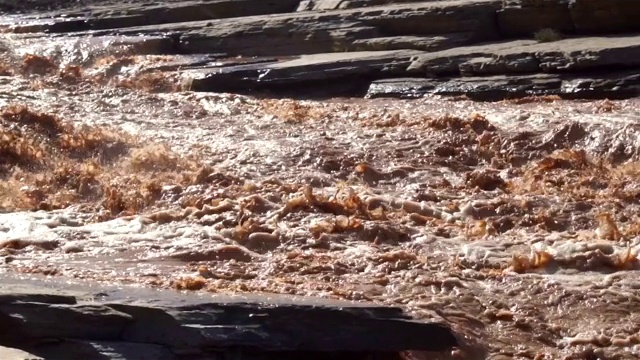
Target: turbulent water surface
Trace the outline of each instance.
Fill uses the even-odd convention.
[[[234,95],[181,91],[177,74],[146,71],[170,61],[171,57],[133,55],[118,43],[81,43],[73,38],[56,42],[7,34],[0,72],[0,166],[4,173],[0,189],[0,241],[1,271],[180,289],[203,292],[269,292],[367,300],[403,306],[418,317],[446,319],[464,338],[464,346],[440,358],[600,358],[634,358],[640,355],[640,306],[637,256],[640,246],[638,162],[640,100],[563,101],[547,97],[479,104],[460,98],[428,97],[409,101],[336,99],[328,101],[267,100]]]

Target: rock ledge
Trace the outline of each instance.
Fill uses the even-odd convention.
[[[21,280],[4,277],[0,298],[0,353],[2,360],[33,359],[148,359],[164,360],[193,359],[282,359],[286,358],[345,359],[365,359],[371,356],[380,359],[396,359],[400,351],[444,351],[456,345],[456,337],[444,324],[415,321],[398,308],[323,299],[264,294],[237,295],[185,294],[173,291],[132,288],[92,288],[88,285],[72,286],[41,280]]]
[[[373,97],[413,97],[427,94],[466,95],[479,101],[535,95],[554,95],[566,98],[626,98],[640,95],[640,81],[637,74],[640,69],[640,0],[434,0],[422,1],[392,0],[281,0],[277,1],[239,0],[168,1],[163,5],[115,0],[84,0],[88,5],[74,7],[66,0],[57,7],[72,7],[66,10],[56,9],[43,12],[33,3],[54,5],[48,0],[31,0],[0,5],[0,10],[27,12],[0,22],[0,31],[11,32],[30,38],[78,39],[77,48],[87,47],[86,42],[113,41],[114,37],[130,44],[137,54],[174,55],[175,61],[155,70],[178,72],[184,77],[185,87],[192,90],[298,97],[368,96]]]

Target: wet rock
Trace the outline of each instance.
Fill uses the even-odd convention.
[[[0,312],[16,320],[16,326],[11,331],[21,333],[24,337],[33,339],[60,338],[88,338],[96,340],[118,340],[121,333],[129,322],[133,321],[132,317],[105,306],[83,304],[81,305],[53,304],[40,305],[44,303],[14,301],[9,303],[0,304]],[[101,326],[95,326],[98,322]]]
[[[466,185],[471,188],[477,187],[483,190],[487,191],[491,191],[500,188],[504,188],[506,184],[504,180],[500,177],[497,171],[482,170],[484,171],[475,170],[465,175],[465,179]]]
[[[395,74],[401,74],[411,63],[413,57],[420,52],[408,50],[392,51],[358,52],[307,55],[291,60],[263,64],[234,66],[226,68],[217,68],[194,70],[185,73],[184,75],[192,90],[199,91],[243,91],[288,88],[293,85],[324,87],[340,79],[339,87],[357,90],[367,87],[370,79],[387,74],[391,76]]]
[[[56,11],[24,17],[23,21],[5,23],[6,28],[14,32],[74,33],[78,38],[76,48],[105,46],[112,50],[125,48],[137,54],[174,54],[175,60],[151,66],[154,71],[182,71],[189,90],[246,93],[258,91],[281,96],[311,97],[364,95],[371,82],[375,82],[369,95],[412,97],[424,93],[447,94],[465,94],[473,98],[485,99],[550,94],[563,95],[570,98],[609,97],[630,97],[637,93],[637,69],[640,65],[639,26],[637,21],[640,5],[631,0],[616,0],[605,4],[595,0],[463,0],[410,2],[405,0],[309,0],[303,1],[285,0],[268,2],[252,0],[173,1],[162,5],[112,2],[104,4],[90,0],[86,0],[86,9],[68,12]],[[550,28],[568,39],[539,43],[534,40],[534,32]],[[388,78],[408,78],[427,79],[396,86],[384,84],[385,90],[374,90]],[[571,38],[576,35],[617,34],[631,34],[623,36]],[[543,74],[574,74],[570,77],[547,76]],[[611,74],[625,70],[630,72],[624,76]],[[501,75],[507,78],[476,78]]]
[[[501,98],[509,96],[519,96],[549,94],[563,94],[569,97],[623,97],[634,96],[638,89],[638,77],[634,71],[609,73],[602,73],[602,69],[614,66],[624,68],[640,66],[640,37],[629,36],[614,38],[593,38],[591,42],[584,42],[580,39],[568,39],[552,43],[539,44],[532,41],[520,41],[465,47],[429,53],[415,50],[376,51],[316,54],[301,56],[295,59],[245,65],[208,68],[186,71],[184,75],[192,90],[201,91],[231,91],[242,92],[266,90],[279,92],[282,88],[292,90],[291,86],[303,87],[308,91],[320,88],[329,93],[340,91],[357,95],[373,81],[369,96],[384,93],[388,96],[403,93],[399,96],[410,97],[424,93],[447,94],[466,94],[476,98]],[[416,79],[408,81],[384,80],[385,78],[402,77],[408,75]],[[486,77],[500,74],[503,77]]]
[[[16,292],[11,294],[0,294],[0,304],[19,302],[31,302],[53,304],[65,304],[72,305],[77,303],[76,298],[73,296],[60,295],[48,294],[44,294],[22,293]]]
[[[176,354],[165,347],[160,345],[119,342],[90,342],[89,344],[99,353],[105,357],[112,360],[125,360],[129,359],[146,360],[172,360],[177,358]]]
[[[553,93],[558,92],[562,85],[562,81],[557,76],[549,75],[534,75],[530,76],[496,76],[432,79],[410,78],[403,78],[379,80],[372,82],[366,96],[370,98],[387,97],[396,97],[405,98],[420,97],[428,94],[451,95],[464,95],[477,100],[497,100],[509,96],[522,96]]]
[[[571,75],[561,75],[543,74],[519,76],[510,76],[506,75],[475,77],[451,77],[435,79],[409,78],[402,78],[378,80],[372,82],[366,96],[370,98],[388,97],[409,98],[421,97],[427,94],[448,95],[456,96],[463,95],[475,100],[488,101],[494,101],[512,97],[520,97],[538,95],[557,95],[563,98],[571,99],[586,98],[626,98],[640,95],[640,75],[634,72],[621,72],[619,73],[584,75],[576,74],[574,79]]]
[[[185,261],[212,261],[233,260],[243,262],[248,262],[259,256],[243,246],[229,245],[221,245],[209,249],[205,249],[184,251],[177,252],[170,255],[170,258]]]
[[[50,341],[27,345],[24,348],[30,352],[39,356],[38,359],[54,359],[77,360],[88,359],[107,360],[173,360],[177,358],[175,354],[164,346],[151,344],[143,344],[120,342],[107,342],[93,341],[71,340],[67,339],[65,340],[52,342]]]
[[[82,296],[77,297],[77,304],[57,304],[58,298],[48,296],[42,282],[31,281],[32,290],[41,297],[31,298],[20,295],[12,299],[15,279],[3,277],[4,286],[0,293],[5,301],[0,306],[0,318],[7,317],[16,322],[10,330],[21,335],[14,338],[0,337],[0,344],[28,351],[44,358],[141,359],[173,359],[178,355],[187,352],[213,356],[226,348],[247,348],[267,354],[271,352],[347,352],[371,354],[397,352],[409,349],[440,351],[455,346],[457,341],[451,330],[444,324],[414,321],[403,313],[401,309],[368,304],[320,299],[254,294],[243,296],[201,296],[197,294],[183,295],[176,292],[117,288],[104,288],[104,297],[89,304]],[[70,288],[62,284],[54,284],[59,289]]]
[[[566,79],[563,83],[561,93],[568,98],[619,98],[634,97],[640,95],[640,74],[636,71],[629,72],[604,74],[599,77],[595,76],[587,78]]]
[[[145,343],[162,344],[174,348],[184,348],[197,347],[200,340],[194,332],[185,327],[173,316],[169,314],[164,310],[159,308],[118,304],[110,304],[111,307],[128,314],[136,320],[125,328],[121,335],[122,339],[128,342],[135,343]]]
[[[276,249],[280,244],[279,234],[275,233],[260,232],[256,232],[249,235],[245,244],[244,245],[249,249],[251,249],[260,253],[265,253],[272,250]]]

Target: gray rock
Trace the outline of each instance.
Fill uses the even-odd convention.
[[[16,326],[11,330],[25,337],[34,339],[47,338],[88,338],[94,340],[117,340],[128,323],[133,322],[133,318],[123,313],[114,310],[106,306],[82,304],[76,305],[54,304],[15,301],[8,303],[0,304],[0,314],[15,319]]]
[[[52,304],[76,304],[76,298],[72,296],[64,295],[29,293],[13,293],[11,294],[4,294],[0,295],[0,304],[10,303],[17,302],[30,302]]]
[[[201,339],[198,333],[184,326],[173,316],[162,309],[154,307],[138,306],[119,304],[111,304],[110,306],[117,310],[128,314],[135,318],[134,322],[124,329],[121,335],[122,339],[128,342],[139,343],[148,343],[163,344],[173,348],[195,348],[201,345]]]
[[[384,37],[355,40],[352,45],[356,50],[361,51],[399,50],[406,49],[429,51],[437,51],[451,48],[453,45],[460,46],[470,43],[473,35],[468,33],[455,33],[453,34],[447,34],[432,36],[402,36]]]
[[[142,360],[171,360],[176,359],[176,355],[166,347],[158,345],[137,343],[117,342],[90,342],[90,344],[99,353],[112,360],[127,360],[131,359]]]
[[[230,349],[247,349],[266,359],[276,359],[271,354],[281,353],[305,357],[304,352],[379,354],[407,350],[446,350],[457,345],[457,337],[445,324],[434,322],[422,322],[413,320],[398,308],[333,300],[264,294],[250,294],[241,296],[193,294],[133,288],[104,288],[100,299],[91,295],[77,296],[77,289],[60,283],[54,284],[59,288],[58,292],[68,292],[77,299],[77,304],[59,304],[40,302],[30,302],[24,297],[11,298],[17,280],[3,274],[3,287],[0,291],[5,300],[0,306],[0,322],[3,332],[10,331],[17,336],[0,338],[0,344],[24,350],[47,359],[170,359],[187,354],[210,357]],[[24,289],[25,283],[31,283],[32,293],[41,291],[45,300],[46,288],[40,281],[23,281],[19,286]],[[93,296],[93,301],[84,300]]]
[[[391,5],[371,8],[353,9],[322,12],[299,12],[266,16],[252,16],[239,18],[177,23],[155,26],[134,27],[120,30],[120,34],[157,33],[171,33],[179,38],[179,52],[184,53],[226,53],[230,55],[259,56],[280,56],[351,51],[356,50],[354,42],[358,40],[385,37],[391,34],[395,36],[428,36],[461,33],[473,34],[471,41],[484,41],[497,38],[498,34],[495,19],[495,12],[500,6],[500,0],[452,0]],[[94,34],[108,34],[111,32],[99,32]],[[457,38],[450,47],[456,46]]]
[[[86,359],[99,360],[113,360],[107,355],[103,354],[89,342],[75,339],[59,339],[55,340],[48,340],[20,345],[24,350],[37,355],[47,360],[82,360]],[[126,360],[138,359],[136,357],[131,357]]]
[[[104,53],[126,50],[138,54],[173,54],[177,57],[172,61],[150,66],[147,71],[180,71],[185,79],[185,90],[247,93],[259,92],[281,96],[309,97],[362,96],[369,92],[369,96],[418,96],[423,93],[464,94],[477,98],[489,98],[527,94],[558,94],[569,97],[590,97],[599,96],[628,97],[636,93],[636,80],[632,73],[640,67],[640,26],[640,2],[633,0],[614,0],[604,3],[598,0],[435,0],[418,2],[405,0],[275,0],[271,1],[241,0],[169,1],[161,5],[120,0],[84,0],[86,6],[63,12],[58,10],[39,15],[52,20],[45,21],[27,17],[19,25],[11,25],[15,32],[62,32],[57,41],[70,41],[68,35],[73,32],[77,43],[68,48],[94,49],[101,44],[110,44]],[[545,28],[557,30],[564,39],[541,43],[533,39],[535,32]],[[601,36],[575,37],[586,34],[610,34]],[[565,74],[561,76],[548,76],[539,74]],[[411,80],[384,80],[398,78]],[[26,34],[33,38],[41,35]]]
[[[195,91],[235,91],[258,90],[285,88],[293,84],[307,86],[325,87],[332,82],[339,81],[337,85],[344,88],[356,88],[369,85],[367,80],[381,76],[401,75],[420,52],[408,50],[396,51],[358,52],[338,53],[307,55],[290,60],[252,65],[245,65],[222,68],[201,69],[185,72],[185,77],[190,84],[190,88]]]
[[[516,76],[506,76],[502,75],[477,77],[444,78],[440,79],[405,78],[379,80],[372,82],[366,96],[370,98],[390,97],[405,98],[412,98],[421,97],[427,94],[448,95],[465,95],[473,100],[490,101],[501,100],[505,98],[539,95],[557,95],[568,99],[583,98],[624,98],[636,96],[640,96],[640,74],[628,71],[615,73],[586,76],[575,75],[543,74]]]
[[[640,74],[636,71],[627,71],[627,72],[604,74],[597,76],[586,77],[570,79],[565,79],[562,84],[560,94],[568,98],[624,98],[640,96]]]
[[[423,79],[417,78],[377,80],[372,83],[367,94],[368,98],[391,97],[411,98],[423,96],[427,94],[450,95],[464,95],[477,100],[499,100],[505,97],[514,96],[524,96],[554,93],[558,93],[563,83],[556,75],[532,75],[530,76],[497,76],[436,79]]]
[[[408,70],[412,72],[439,76],[460,75],[463,71],[465,75],[493,75],[520,72],[517,67],[524,67],[523,71],[532,72],[565,72],[595,70],[617,66],[627,67],[640,66],[640,36],[621,36],[619,37],[594,37],[587,40],[580,38],[566,39],[549,43],[537,43],[533,41],[518,41],[463,47],[432,53],[427,53],[420,55]],[[539,67],[531,66],[537,62]]]
[[[222,297],[223,302],[202,302],[189,305],[156,309],[114,303],[110,306],[135,318],[136,322],[123,332],[122,336],[125,341],[165,344],[174,348],[242,347],[255,348],[271,351],[369,351],[381,352],[426,346],[420,338],[427,335],[417,329],[420,323],[406,318],[398,309],[377,307],[353,307],[347,302],[328,302],[323,305],[297,304],[296,299],[284,297],[273,297],[266,303],[256,303],[262,297],[248,296],[243,299],[238,299],[228,302]],[[438,324],[430,324],[434,331],[429,334],[432,339],[441,338],[435,343],[450,344],[453,338],[441,337]]]
[[[308,11],[329,10],[346,9],[367,7],[401,3],[413,2],[416,0],[302,0],[298,6],[297,11]],[[444,1],[442,0],[423,0],[423,2],[434,1]]]
[[[39,24],[37,29],[32,27],[32,31],[46,31],[52,33],[59,33],[153,25],[168,23],[218,19],[236,17],[273,14],[290,12],[294,11],[299,4],[299,0],[282,0],[272,1],[250,0],[210,0],[192,1],[166,1],[161,4],[132,2],[117,2],[109,4],[88,6],[81,11],[73,12],[53,12],[41,14],[35,16],[47,16],[57,19],[52,23]],[[92,15],[87,17],[87,13]]]
[[[470,94],[475,91],[478,98],[493,98],[501,94],[505,96],[517,96],[539,94],[564,94],[568,96],[594,96],[598,94],[617,97],[635,93],[635,78],[627,73],[621,75],[617,73],[609,77],[601,75],[589,75],[584,72],[599,71],[613,67],[632,68],[640,65],[640,37],[636,36],[591,38],[587,43],[582,39],[567,39],[552,43],[540,43],[530,40],[523,40],[465,47],[433,52],[425,52],[408,50],[334,53],[301,56],[297,58],[244,65],[195,69],[183,73],[194,91],[225,91],[240,92],[270,90],[276,92],[303,87],[309,91],[314,88],[332,93],[343,91],[358,94],[373,81],[396,77],[427,78],[416,87],[413,79],[406,96],[410,97],[425,91],[443,94]],[[536,73],[574,74],[569,79],[596,79],[592,87],[581,80],[582,88],[578,91],[568,91],[571,83],[557,77],[531,75]],[[382,81],[374,84],[369,91],[369,96],[378,96],[383,93],[389,96],[408,84],[390,87]],[[481,77],[498,75],[502,77],[488,78]],[[390,90],[382,91],[379,84]],[[493,85],[487,81],[497,81]]]
[[[96,360],[174,360],[178,358],[168,347],[160,345],[140,343],[116,342],[86,341],[74,339],[66,339],[59,341],[45,341],[33,344],[25,345],[24,349],[28,350],[27,354],[35,354],[35,359],[58,360],[83,360],[87,359]]]

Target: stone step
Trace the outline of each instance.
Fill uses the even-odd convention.
[[[465,41],[477,42],[495,39],[497,35],[495,19],[495,13],[500,7],[500,0],[450,0],[446,1],[389,5],[380,7],[317,12],[299,12],[254,16],[244,16],[231,19],[217,19],[175,22],[142,26],[130,26],[128,20],[119,27],[117,23],[108,30],[74,32],[74,36],[129,35],[147,34],[160,35],[170,34],[179,39],[180,51],[184,53],[226,53],[230,55],[257,56],[282,56],[334,52],[353,51],[363,44],[356,41],[369,39],[410,36],[441,36],[437,48],[448,48],[460,45],[460,36],[447,37],[451,34],[465,34]],[[73,25],[58,25],[54,22],[8,26],[16,31],[44,31],[55,26],[68,27]],[[396,41],[377,41],[378,45],[389,44],[390,49],[407,40],[401,38]]]
[[[402,77],[434,79],[424,81],[428,88],[438,89],[447,88],[442,79],[452,82],[451,89],[460,89],[467,85],[469,93],[482,90],[491,79],[498,81],[494,86],[504,92],[510,85],[499,78],[480,78],[490,76],[515,77],[513,85],[525,79],[521,75],[531,75],[534,80],[532,89],[523,90],[518,86],[513,87],[513,95],[537,92],[535,89],[558,93],[590,96],[597,93],[617,93],[621,96],[634,93],[636,86],[634,77],[613,75],[611,79],[597,73],[605,74],[613,68],[618,71],[626,69],[640,69],[640,36],[623,36],[619,37],[567,39],[552,43],[538,43],[534,41],[517,41],[462,47],[442,51],[428,52],[413,50],[373,51],[316,54],[280,60],[273,58],[267,61],[237,65],[195,67],[182,73],[189,88],[195,91],[249,92],[253,91],[310,90],[314,88],[335,91],[338,86],[356,94],[368,87],[371,81]],[[567,74],[567,78],[584,79],[602,79],[602,84],[590,85],[579,91],[560,90],[566,83],[553,76],[549,78],[546,74]],[[468,81],[455,79],[460,77],[473,77]],[[460,93],[461,89],[453,91],[450,93]],[[438,93],[447,93],[443,89]],[[386,92],[392,94],[395,90]]]
[[[7,27],[16,33],[33,32],[61,33],[155,25],[227,18],[261,15],[292,12],[297,6],[300,0],[205,0],[201,1],[183,1],[158,4],[138,3],[129,3],[90,7],[82,11],[65,12],[63,17],[57,12],[38,14],[37,18],[23,17],[20,21],[26,24],[17,24]]]
[[[579,71],[590,71],[640,67],[640,35],[627,35],[629,36],[589,37],[569,38],[553,42],[541,43],[530,40],[521,40],[463,47],[430,53],[422,53],[407,71],[430,76],[473,75],[489,75],[544,72],[561,73]]]
[[[183,75],[188,88],[194,91],[204,91],[239,92],[290,89],[292,85],[303,87],[307,86],[318,87],[324,87],[331,83],[337,82],[342,86],[366,87],[369,81],[382,77],[401,76],[411,64],[413,58],[422,53],[418,51],[404,50],[390,51],[351,52],[304,55],[294,59],[246,65],[233,66],[222,68],[217,67],[196,69],[185,71]]]
[[[303,92],[364,95],[372,81],[396,78],[449,78],[454,89],[466,84],[469,88],[480,89],[475,78],[494,76],[527,76],[540,73],[566,73],[577,79],[602,78],[594,73],[630,70],[640,68],[640,35],[628,31],[640,30],[640,22],[629,22],[629,17],[640,12],[640,2],[613,0],[606,6],[592,0],[450,0],[411,2],[400,0],[309,1],[305,4],[286,0],[260,1],[260,6],[247,9],[255,0],[209,0],[204,2],[169,2],[162,6],[150,4],[126,3],[89,7],[89,18],[78,11],[67,13],[71,17],[63,20],[46,18],[61,13],[51,12],[42,19],[26,19],[18,25],[12,17],[4,25],[23,32],[37,31],[62,32],[48,37],[67,43],[77,40],[81,47],[89,38],[93,42],[114,38],[131,39],[131,51],[140,54],[168,54],[176,56],[174,60],[143,70],[182,71],[188,89],[200,91],[228,91],[246,93],[257,91],[281,92],[285,90],[298,95]],[[551,28],[545,38],[533,39],[533,32],[545,27]],[[574,34],[627,31],[623,34],[578,36]],[[87,18],[94,30],[76,31]],[[625,85],[616,90],[619,96],[633,92]],[[467,82],[455,82],[458,77],[473,77]],[[21,35],[36,38],[44,35],[32,33]],[[577,91],[581,94],[593,94],[599,91]],[[622,83],[634,82],[624,77]],[[135,17],[151,18],[143,21]]]

